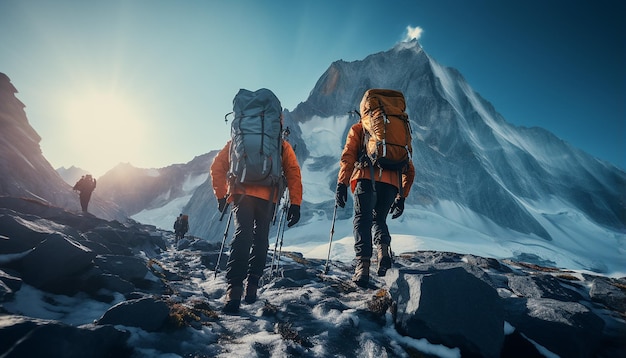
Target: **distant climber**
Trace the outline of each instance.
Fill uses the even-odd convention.
[[[87,174],[82,176],[73,187],[73,190],[79,192],[80,203],[83,212],[88,212],[88,206],[91,196],[91,195],[94,190],[96,186],[96,180],[91,174]]]
[[[187,232],[189,228],[188,219],[188,215],[184,215],[181,213],[177,218],[174,224],[174,227],[176,242],[184,237]]]

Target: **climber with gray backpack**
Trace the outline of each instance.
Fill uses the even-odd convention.
[[[301,171],[293,148],[283,137],[282,108],[279,99],[269,89],[260,89],[256,92],[242,89],[234,96],[231,129],[231,139],[215,157],[210,169],[214,193],[218,201],[218,208],[223,214],[232,203],[229,221],[232,217],[235,228],[226,269],[227,288],[223,312],[231,314],[239,312],[242,295],[248,304],[256,301],[259,282],[265,267],[269,243],[268,239],[270,226],[277,209],[277,203],[287,189],[290,203],[286,216],[287,226],[291,227],[299,221],[302,198]]]
[[[391,238],[386,221],[387,216],[390,212],[394,220],[404,212],[404,202],[410,191],[415,175],[415,171],[412,161],[411,131],[404,97],[401,92],[387,89],[371,89],[365,92],[360,104],[360,111],[353,111],[359,115],[360,120],[350,128],[341,157],[336,190],[335,211],[337,207],[344,208],[347,200],[347,189],[349,184],[354,196],[354,229],[356,261],[355,273],[352,279],[358,286],[365,287],[369,286],[370,261],[373,251],[373,242],[376,246],[378,263],[377,276],[384,276],[392,264],[390,252]]]

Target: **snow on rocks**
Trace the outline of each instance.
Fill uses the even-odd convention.
[[[415,354],[443,357],[478,356],[512,356],[524,352],[524,356],[619,356],[625,349],[626,328],[623,296],[626,280],[543,267],[517,262],[444,252],[424,251],[402,254],[395,257],[394,266],[384,278],[371,277],[372,289],[361,289],[350,281],[354,267],[351,262],[332,261],[328,274],[323,274],[325,260],[307,258],[295,252],[283,252],[273,278],[269,266],[273,252],[268,253],[268,270],[262,280],[257,303],[242,305],[239,316],[220,313],[226,288],[224,272],[228,254],[225,249],[217,276],[215,270],[220,247],[190,236],[176,248],[172,233],[132,222],[111,222],[80,214],[48,209],[35,215],[27,202],[17,205],[0,207],[0,221],[11,225],[0,225],[0,355],[11,357],[40,355],[57,356],[175,357],[286,356],[322,357],[390,356],[407,357]],[[41,286],[31,273],[37,269],[36,263],[27,260],[28,253],[46,248],[46,240],[59,240],[67,249],[46,253],[68,266],[54,275],[56,286]],[[33,244],[16,251],[16,240]],[[85,253],[76,265],[70,259],[77,253]]]

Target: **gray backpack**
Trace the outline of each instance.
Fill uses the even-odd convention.
[[[254,92],[244,89],[240,89],[233,101],[234,118],[231,125],[230,168],[229,173],[236,183],[272,186],[279,184],[282,173],[282,126],[280,117],[282,110],[280,102],[273,92],[263,88]]]

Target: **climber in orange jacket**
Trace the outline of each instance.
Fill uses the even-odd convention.
[[[353,280],[357,285],[367,286],[369,279],[369,273],[370,261],[373,250],[372,239],[377,248],[378,267],[377,274],[383,277],[391,266],[391,258],[389,254],[391,239],[386,221],[387,214],[392,212],[392,219],[399,217],[404,212],[404,202],[410,191],[415,175],[413,163],[409,161],[406,170],[400,175],[399,171],[376,168],[372,169],[361,157],[364,146],[363,125],[359,122],[352,126],[348,133],[345,145],[341,155],[336,194],[336,205],[344,208],[347,198],[347,187],[349,183],[354,199],[354,225],[355,249],[357,264]]]
[[[273,210],[268,210],[270,206],[270,199],[275,206],[279,199],[277,189],[267,186],[229,183],[228,176],[229,168],[229,156],[231,141],[228,141],[224,147],[216,156],[211,166],[210,171],[214,193],[218,199],[218,208],[222,213],[228,203],[233,203],[233,209],[235,231],[230,250],[230,258],[227,264],[226,277],[228,286],[223,311],[230,313],[236,313],[239,309],[243,288],[243,282],[246,278],[245,301],[250,304],[256,301],[259,280],[265,267],[269,243],[268,239]],[[294,151],[289,142],[282,140],[282,167],[289,192],[290,205],[287,216],[288,228],[294,225],[300,220],[300,208],[303,193],[300,168]],[[275,197],[270,198],[273,192]]]

